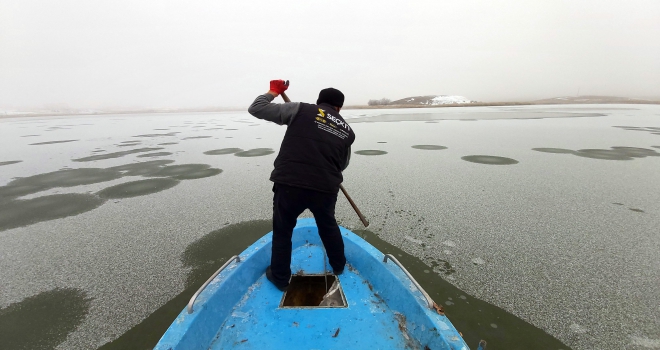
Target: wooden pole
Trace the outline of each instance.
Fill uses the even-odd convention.
[[[367,227],[369,226],[369,222],[368,222],[352,199],[349,195],[346,190],[343,186],[344,185],[340,184],[340,188],[343,193],[357,214],[364,226]]]

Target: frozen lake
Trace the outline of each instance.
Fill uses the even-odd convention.
[[[476,349],[475,339],[486,339],[490,349],[534,348],[539,349],[660,349],[660,105],[576,105],[566,106],[482,107],[341,111],[357,135],[350,166],[344,173],[344,185],[371,223],[368,232],[359,231],[374,245],[397,253],[439,304],[444,304],[448,317]],[[156,340],[185,304],[188,295],[227,259],[270,230],[268,221],[272,213],[272,183],[267,180],[286,128],[253,118],[246,112],[118,115],[0,119],[0,289],[0,334],[4,345],[70,349],[122,348],[122,344],[137,344],[151,329]],[[336,214],[343,227],[361,231],[360,221],[340,193]],[[25,333],[25,324],[42,331]]]

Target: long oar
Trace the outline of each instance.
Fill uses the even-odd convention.
[[[367,220],[363,215],[346,190],[341,183],[339,186],[341,190],[357,214],[359,218],[365,227],[369,227],[369,223]],[[291,101],[288,97],[283,91],[281,94],[280,94],[285,102],[291,102]],[[288,86],[288,82],[287,80],[287,84]]]

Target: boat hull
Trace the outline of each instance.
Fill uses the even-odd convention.
[[[263,349],[276,348],[299,349],[337,349],[341,348],[398,349],[469,349],[446,316],[429,306],[428,300],[398,266],[391,261],[384,262],[384,254],[346,228],[340,228],[344,241],[348,267],[339,279],[347,305],[343,307],[281,307],[283,293],[275,288],[265,277],[265,269],[270,263],[272,233],[267,234],[240,254],[240,262],[231,262],[199,295],[193,306],[193,313],[183,310],[158,343],[155,349]],[[327,264],[314,219],[301,219],[294,230],[293,239],[292,270],[296,273],[308,275],[323,274]]]

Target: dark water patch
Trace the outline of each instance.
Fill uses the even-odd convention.
[[[165,128],[157,128],[153,130],[160,131],[167,131],[171,129]]]
[[[181,132],[170,132],[168,133],[161,133],[147,134],[132,136],[135,137],[147,137],[151,138],[155,137],[159,137],[174,136]]]
[[[52,144],[65,143],[78,141],[80,140],[61,140],[57,141],[51,141],[28,144],[31,145],[43,145]]]
[[[530,324],[510,313],[496,306],[471,296],[448,282],[437,274],[423,272],[434,269],[419,259],[384,241],[373,232],[365,230],[356,230],[355,233],[365,239],[384,254],[393,254],[415,278],[431,297],[435,301],[440,304],[447,300],[453,300],[452,304],[444,307],[447,316],[458,331],[462,333],[464,339],[470,348],[475,349],[482,338],[488,342],[488,349],[532,349],[555,350],[560,349],[569,350],[570,348],[542,330]],[[445,275],[451,275],[444,270],[453,271],[451,264],[445,266],[444,261],[438,261],[432,256],[428,256],[437,262],[436,270]],[[492,327],[491,324],[496,324],[497,328]]]
[[[23,136],[19,136],[22,137],[36,137],[41,135],[21,135]]]
[[[137,157],[141,158],[150,157],[159,157],[164,156],[171,155],[174,153],[168,152],[155,152],[153,153],[149,153],[138,155]]]
[[[511,165],[519,163],[517,160],[509,158],[496,156],[480,155],[471,155],[465,156],[460,158],[466,161],[475,163],[491,165]]]
[[[641,213],[645,213],[646,212],[640,209],[634,208],[627,208],[632,211]]]
[[[222,155],[231,154],[244,151],[240,148],[226,148],[222,149],[210,150],[202,153],[209,155]]]
[[[582,157],[595,159],[608,160],[632,160],[635,158],[643,158],[647,157],[660,156],[660,153],[654,150],[650,149],[634,147],[614,146],[609,149],[582,149],[575,151],[567,149],[555,148],[534,148],[531,150],[548,153],[557,153],[570,154]]]
[[[217,127],[215,128],[208,128],[203,130],[218,130],[225,129],[221,127]]]
[[[228,137],[230,136],[226,137],[224,138],[234,138],[232,137]]]
[[[660,131],[660,127],[651,127],[631,126],[614,126],[612,127],[628,130],[648,131]]]
[[[412,145],[414,146],[410,146],[415,149],[426,150],[442,150],[447,149],[447,147],[438,145]]]
[[[175,179],[184,180],[197,179],[209,177],[214,176],[219,174],[223,171],[222,169],[214,168],[209,168],[207,169],[202,169],[195,171],[191,171],[185,174],[174,176]]]
[[[135,197],[157,193],[173,187],[179,184],[179,180],[168,178],[157,178],[155,179],[148,179],[129,182],[109,187],[102,190],[97,193],[98,196],[105,199],[115,199]]]
[[[163,177],[169,177],[180,180],[196,179],[213,176],[221,173],[222,169],[212,168],[207,164],[184,164],[180,165],[165,166],[150,176]]]
[[[120,171],[126,176],[146,176],[151,175],[159,171],[163,166],[175,162],[172,160],[156,160],[152,161],[134,163],[108,168],[108,170]]]
[[[388,142],[383,141],[379,141],[377,143],[381,144],[385,144]]]
[[[250,126],[258,126],[261,124],[249,124],[251,125],[247,125]]]
[[[558,148],[533,148],[532,150],[540,152],[548,153],[563,154],[571,154],[575,152],[573,150]]]
[[[460,119],[460,121],[477,121],[477,119]],[[543,119],[541,118],[518,118],[521,119]]]
[[[588,158],[606,160],[633,160],[634,158],[625,154],[626,153],[611,150],[601,149],[582,149],[574,152],[573,154],[577,156]]]
[[[193,128],[202,128],[206,126],[203,125],[195,125],[197,126],[193,126]]]
[[[625,204],[622,203],[615,202],[611,204],[622,206]]]
[[[19,302],[11,304],[5,308],[0,310],[0,337],[3,349],[27,350],[38,349],[54,349],[79,327],[89,312],[91,301],[83,290],[68,288],[58,288],[29,297]]]
[[[637,158],[642,158],[650,156],[660,156],[660,154],[654,150],[643,148],[633,147],[613,146],[612,149],[618,153],[620,153],[630,157]]]
[[[387,154],[388,152],[380,150],[360,150],[354,152],[355,154],[369,156],[375,156]]]
[[[20,178],[10,181],[7,185],[0,187],[0,198],[15,198],[31,194],[58,187],[70,187],[90,184],[108,181],[117,179],[123,176],[119,171],[109,169],[95,168],[81,168],[77,169],[67,169]]]
[[[252,149],[235,153],[234,155],[240,157],[252,157],[263,156],[268,155],[274,153],[274,152],[275,151],[270,148],[254,148],[256,149]]]
[[[612,127],[620,128],[624,130],[633,131],[641,131],[648,132],[655,135],[660,135],[660,127],[646,127],[626,126],[614,126]]]
[[[229,129],[225,129],[225,130],[230,131],[235,131],[239,129],[227,128]]]
[[[177,142],[168,142],[164,143],[160,143],[157,145],[174,145],[179,143]]]
[[[116,146],[121,147],[128,147],[140,145],[143,142],[139,141],[134,141],[130,142],[124,142]]]
[[[185,290],[165,304],[142,321],[115,340],[102,346],[98,350],[148,349],[152,349],[178,315],[185,307],[191,297],[204,282],[225,262],[232,256],[240,253],[264,235],[272,230],[272,221],[250,221],[231,225],[218,230],[213,231],[188,246],[181,257],[182,264],[189,269]]]
[[[195,136],[191,137],[187,137],[183,138],[183,140],[194,139],[199,139],[210,138],[213,136]]]
[[[95,150],[90,153],[93,153],[105,152],[105,150],[103,149],[98,149],[100,150]]]
[[[660,146],[651,146],[651,147],[660,149]]]
[[[91,184],[113,180],[121,177],[123,175],[117,171],[100,168],[78,168],[76,169],[67,169],[21,178],[12,181],[7,185],[12,185],[33,184],[42,186],[47,188],[64,187],[68,187]]]
[[[103,204],[106,200],[97,196],[88,194],[69,193],[44,196],[26,200],[20,200],[0,201],[0,231],[35,224],[41,222],[73,216],[95,209]]]
[[[2,166],[14,164],[22,162],[22,160],[16,160],[12,161],[6,161],[0,162],[0,166]]]
[[[54,127],[50,127],[45,130],[46,131],[63,130],[67,130],[72,128],[64,127],[60,127],[56,126]]]
[[[183,253],[181,259],[184,267],[190,269],[187,280],[186,286],[190,287],[196,283],[205,281],[214,271],[216,266],[220,266],[230,257],[241,252],[263,236],[272,230],[272,222],[269,220],[260,220],[256,221],[251,221],[230,225],[221,229],[213,231],[189,245]],[[209,265],[215,266],[211,269]]]
[[[72,160],[78,162],[84,162],[116,158],[122,157],[128,155],[138,153],[148,152],[165,149],[161,147],[162,148],[142,148],[125,151],[117,152],[110,153],[97,155],[75,159]]]

